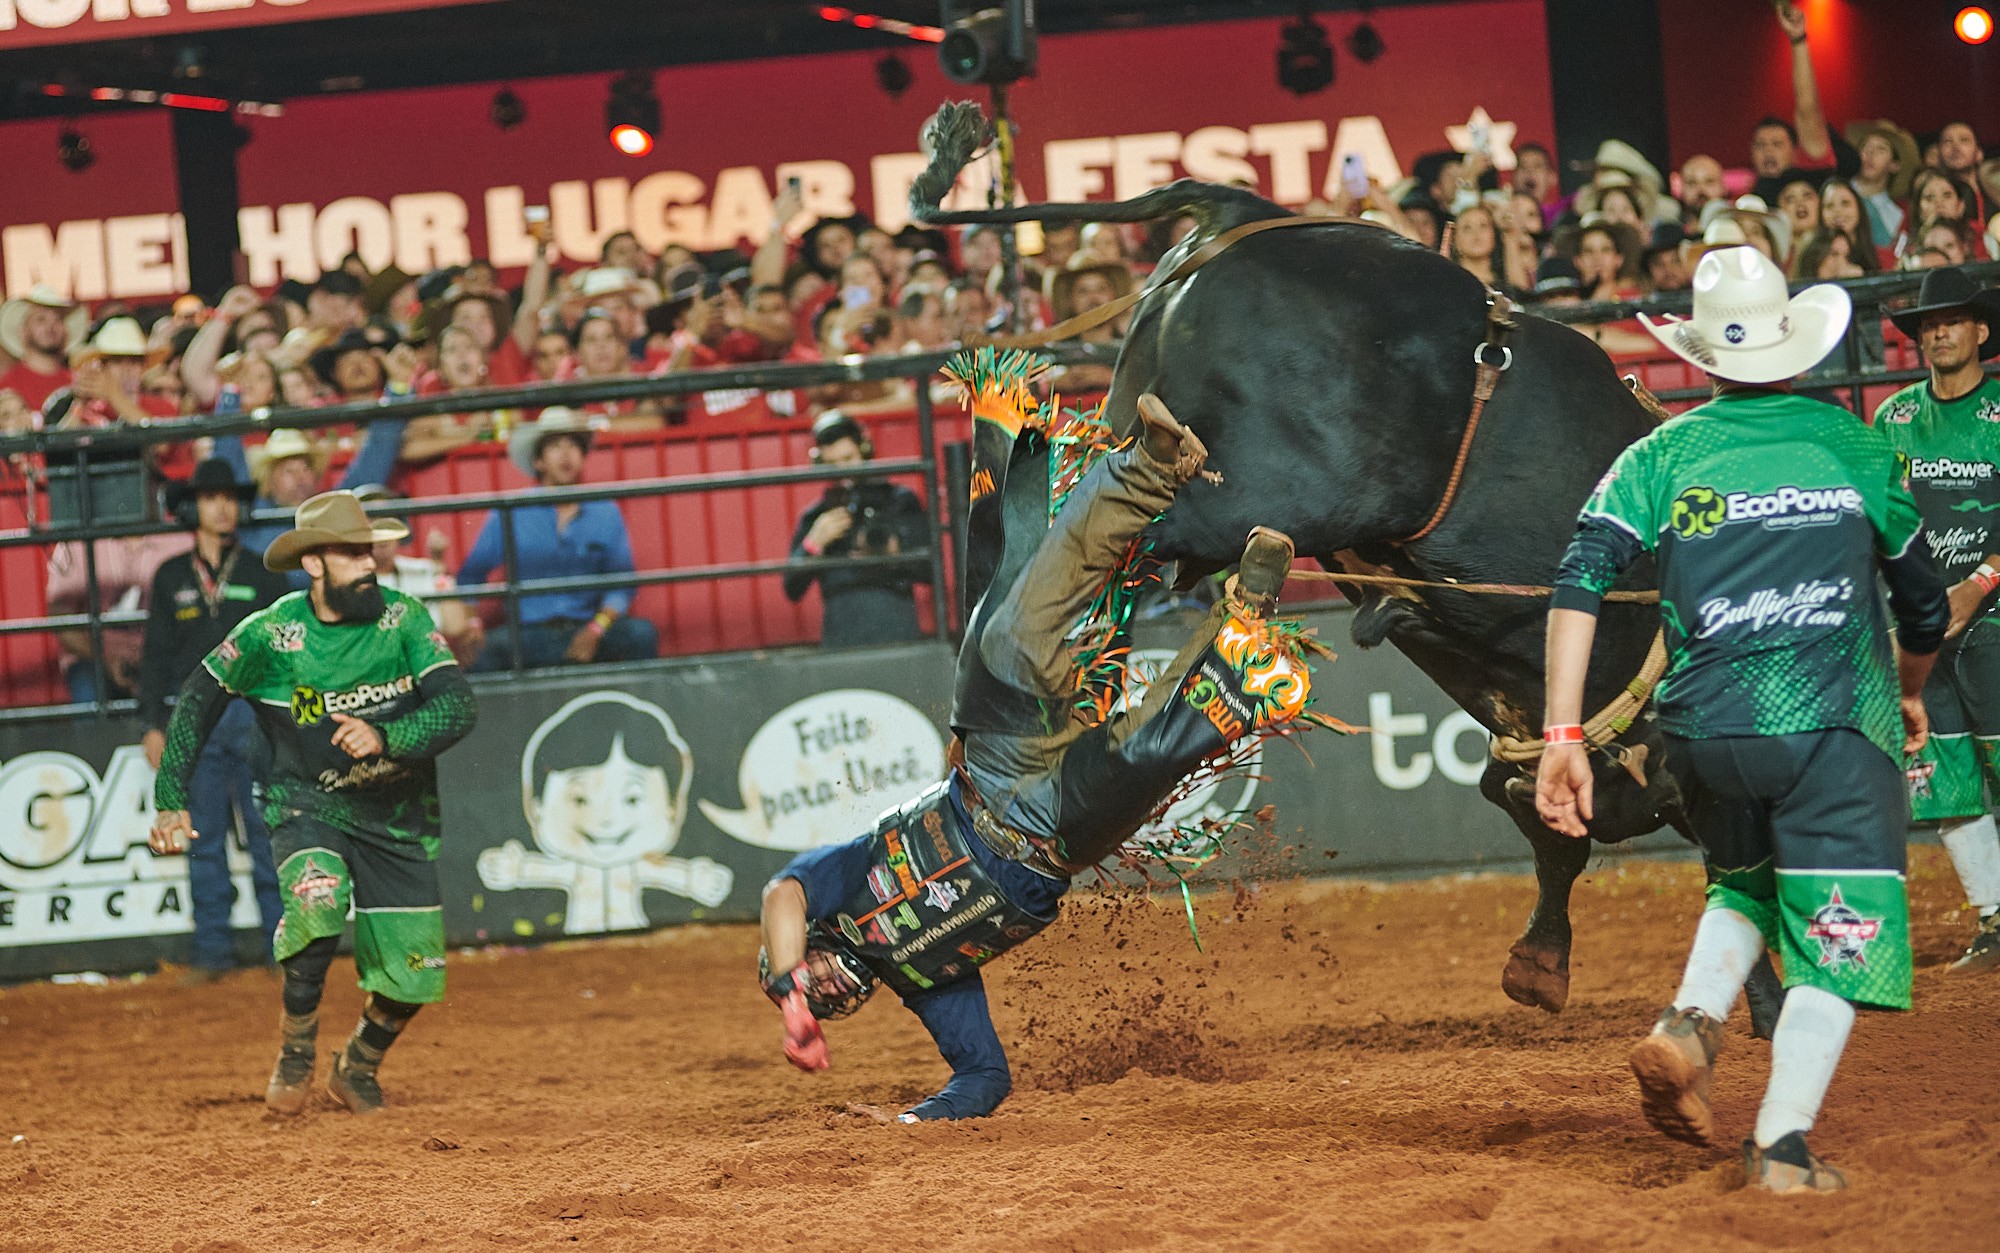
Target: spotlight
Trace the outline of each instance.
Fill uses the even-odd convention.
[[[1356,61],[1364,65],[1370,64],[1379,58],[1386,49],[1385,41],[1371,23],[1365,21],[1349,35],[1346,46]]]
[[[73,173],[81,173],[95,164],[96,156],[89,139],[73,127],[65,125],[58,134],[58,154],[61,164]]]
[[[1993,18],[1986,9],[1976,6],[1964,7],[1956,16],[1953,29],[1964,43],[1975,45],[1984,43],[1992,36],[1994,28]]]
[[[524,104],[518,95],[509,87],[503,87],[494,96],[488,113],[494,125],[503,131],[510,131],[525,122],[526,112]]]
[[[1298,19],[1282,28],[1280,48],[1277,53],[1278,82],[1281,86],[1294,94],[1305,95],[1325,89],[1335,80],[1334,55],[1324,27],[1312,19],[1308,8],[1303,8]]]
[[[660,105],[654,91],[650,73],[642,70],[633,70],[613,79],[606,109],[606,123],[609,139],[617,150],[631,157],[644,156],[652,150],[655,135],[660,125]]]
[[[881,58],[875,65],[875,78],[881,89],[893,99],[900,97],[913,83],[913,73],[903,58],[892,52]]]

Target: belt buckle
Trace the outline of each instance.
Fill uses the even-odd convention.
[[[1027,860],[1032,854],[1032,846],[1025,836],[999,822],[984,805],[976,804],[970,807],[975,831],[995,852],[1008,860],[1019,862]]]

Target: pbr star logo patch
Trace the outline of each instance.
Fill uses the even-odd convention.
[[[1721,494],[1706,486],[1694,486],[1684,490],[1674,501],[1670,509],[1669,525],[1680,539],[1695,539],[1713,535],[1726,516],[1727,505]]]
[[[290,890],[302,907],[309,909],[333,903],[340,882],[339,878],[318,865],[315,859],[309,855],[299,877]]]
[[[277,622],[270,625],[270,647],[277,652],[302,652],[304,648],[304,624],[296,622]]]
[[[1880,933],[1881,919],[1867,919],[1844,903],[1839,887],[1834,885],[1828,903],[1815,912],[1806,929],[1806,936],[1821,943],[1820,966],[1837,968],[1849,964],[1862,968],[1866,967],[1865,946]]]
[[[1933,795],[1933,778],[1936,768],[1935,761],[1921,760],[1913,763],[1905,772],[1913,799],[1927,799]]]

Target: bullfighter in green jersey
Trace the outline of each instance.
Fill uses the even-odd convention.
[[[284,906],[273,953],[284,969],[282,1044],[265,1096],[271,1110],[292,1115],[305,1107],[315,1065],[319,1002],[351,903],[356,915],[354,956],[367,1000],[361,1020],[332,1065],[328,1093],[356,1114],[383,1106],[376,1073],[384,1054],[422,1005],[443,999],[445,948],[436,864],[441,822],[435,758],[470,731],[477,716],[473,694],[422,602],[377,585],[372,545],[408,534],[400,523],[369,520],[353,493],[337,490],[301,504],[294,529],[274,539],[263,558],[272,571],[305,570],[313,582],[240,623],[188,678],[169,726],[155,793],[158,815],[149,843],[160,854],[180,852],[191,839],[220,837],[189,826],[189,788],[199,750],[232,696],[249,701],[273,753],[262,790]]]
[[[1914,821],[1936,824],[1968,899],[1981,919],[1967,952],[1951,969],[1964,972],[2000,969],[2000,832],[1988,808],[2000,795],[2000,596],[2000,441],[2000,382],[1984,373],[1981,360],[2000,354],[2000,293],[1983,291],[1958,268],[1928,271],[1915,307],[1892,316],[1897,326],[1920,343],[1931,377],[1898,391],[1877,408],[1873,423],[1906,460],[1910,490],[1923,516],[1929,547],[1948,585],[1953,625],[1923,694],[1932,736],[1907,770]]]
[[[1578,726],[1598,602],[1615,577],[1648,550],[1656,555],[1669,668],[1657,691],[1656,716],[1708,861],[1709,897],[1677,995],[1630,1057],[1646,1118],[1667,1135],[1707,1144],[1715,1129],[1707,1092],[1725,1017],[1766,948],[1782,953],[1787,997],[1772,1039],[1771,1078],[1744,1156],[1747,1183],[1776,1192],[1835,1191],[1846,1180],[1809,1150],[1804,1135],[1813,1125],[1860,1006],[1908,1009],[1912,967],[1905,886],[1907,804],[1900,764],[1926,737],[1921,691],[1949,621],[1946,598],[1896,455],[1885,437],[1842,410],[1792,394],[1789,383],[1839,344],[1852,312],[1845,290],[1820,285],[1789,299],[1784,274],[1752,247],[1711,251],[1696,269],[1692,320],[1647,325],[1666,346],[1716,379],[1716,397],[1624,450],[1588,501],[1557,577],[1549,620],[1546,748],[1538,775],[1537,808],[1551,828],[1582,838],[1591,810],[1592,772]],[[1876,579],[1885,578],[1901,651],[1893,654]]]

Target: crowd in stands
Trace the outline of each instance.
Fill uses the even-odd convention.
[[[1104,305],[1131,291],[1194,224],[1185,218],[1144,227],[1055,225],[1022,233],[1022,283],[1009,286],[998,228],[882,230],[864,217],[810,219],[794,186],[776,201],[771,229],[762,243],[702,256],[675,245],[654,256],[628,231],[607,238],[597,265],[561,272],[545,220],[528,227],[541,246],[513,291],[485,260],[421,275],[368,269],[357,255],[308,284],[290,280],[269,293],[234,287],[211,308],[192,294],[156,308],[110,302],[88,311],[43,288],[0,307],[0,431],[155,423],[196,415],[458,393],[499,385],[636,377],[761,363],[804,362],[943,349],[1003,326],[1037,329]],[[1523,142],[1504,173],[1485,151],[1426,153],[1400,184],[1308,203],[1305,212],[1360,217],[1445,253],[1489,286],[1527,304],[1628,299],[1686,287],[1703,247],[1747,241],[1804,281],[2000,257],[2000,168],[1963,121],[1918,135],[1888,120],[1858,119],[1837,130],[1821,110],[1804,16],[1788,6],[1776,14],[1790,38],[1795,112],[1750,126],[1741,153],[1689,155],[1669,177],[1627,142],[1604,142],[1586,184],[1566,194],[1548,146]],[[219,457],[257,486],[260,507],[291,507],[327,487],[391,483],[480,440],[508,444],[538,413],[469,405],[467,412],[342,428],[156,447],[152,469],[161,480],[187,480],[200,458]],[[578,452],[601,432],[736,429],[836,412],[865,426],[871,415],[909,409],[916,383],[894,379],[773,391],[722,387],[672,397],[589,403],[563,414]],[[495,640],[487,665],[515,656],[577,659],[603,637],[606,655],[651,655],[651,628],[607,622],[576,597],[545,623],[523,621],[523,638]],[[98,563],[103,606],[140,602],[161,542]],[[57,551],[51,561],[50,609],[81,605],[77,553]],[[1583,326],[1612,355],[1655,355],[1656,345],[1631,324]],[[514,461],[539,482],[581,471],[567,453],[541,466],[538,445]],[[1058,381],[1066,398],[1106,386],[1108,367],[1080,364]],[[107,634],[115,686],[129,687],[131,646]],[[846,522],[840,508],[817,532],[803,519],[795,556]],[[1081,337],[1109,342],[1123,335],[1122,317]],[[553,569],[575,571],[569,557],[552,551]],[[26,457],[0,473],[35,473]],[[576,632],[594,621],[598,634],[582,644]]]

